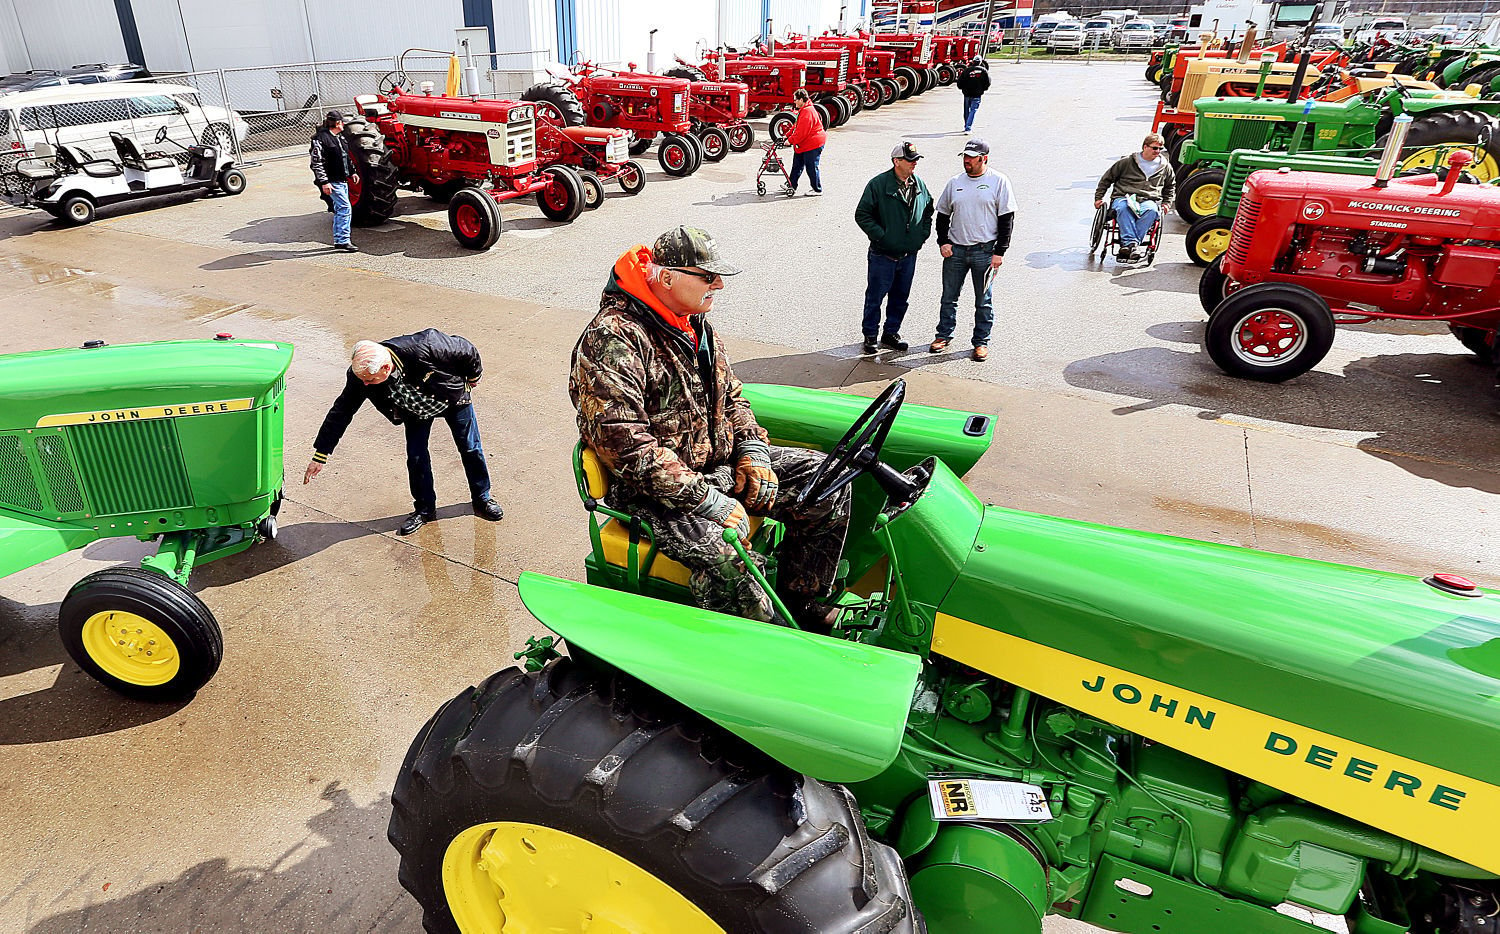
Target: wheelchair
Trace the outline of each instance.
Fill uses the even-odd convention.
[[[1091,228],[1089,256],[1092,258],[1096,252],[1101,260],[1107,255],[1117,251],[1120,244],[1118,223],[1111,206],[1114,199],[1110,196],[1096,211]],[[1162,214],[1158,210],[1158,218],[1148,232],[1145,240],[1146,254],[1144,264],[1148,265],[1153,263],[1161,241],[1162,233]]]

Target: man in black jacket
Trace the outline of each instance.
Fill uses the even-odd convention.
[[[349,193],[349,183],[358,184],[360,180],[343,134],[343,117],[339,111],[330,111],[325,118],[324,125],[311,137],[310,164],[316,186],[334,214],[333,225],[334,248],[348,252],[359,252],[350,240],[352,209]]]
[[[317,477],[362,404],[367,400],[393,424],[405,425],[408,476],[415,509],[396,532],[407,536],[435,519],[436,497],[428,443],[433,420],[439,416],[446,420],[462,459],[476,515],[493,522],[502,518],[504,512],[491,496],[490,478],[469,393],[482,377],[480,354],[469,340],[430,329],[380,342],[360,341],[355,345],[345,387],[328,412],[314,442],[314,453],[304,475],[304,485]]]
[[[990,79],[987,64],[983,59],[975,58],[965,67],[956,80],[956,84],[964,97],[964,132],[970,132],[983,94],[990,88]]]

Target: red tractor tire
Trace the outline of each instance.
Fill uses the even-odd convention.
[[[499,238],[502,228],[501,213],[493,197],[483,190],[473,186],[466,186],[456,191],[450,200],[448,210],[450,228],[459,244],[470,250],[488,250]]]
[[[904,100],[910,98],[921,86],[921,79],[916,69],[905,65],[895,68],[894,79],[899,89],[899,97]]]
[[[543,170],[544,174],[552,176],[548,186],[535,194],[538,204],[543,214],[551,220],[568,223],[576,219],[584,211],[586,204],[583,183],[577,171],[570,166],[554,165]]]
[[[356,184],[351,179],[349,195],[352,209],[352,222],[359,226],[376,226],[388,220],[395,211],[400,171],[393,161],[379,130],[361,118],[352,118],[344,126],[343,135],[360,181]]]
[[[591,171],[578,171],[584,197],[584,209],[588,211],[595,210],[603,204],[605,199],[605,191],[603,181],[597,174]]]
[[[848,85],[840,94],[841,99],[847,104],[849,111],[851,117],[859,113],[864,107],[863,94],[860,88],[854,85]]]
[[[1333,316],[1327,302],[1306,287],[1282,283],[1262,283],[1238,290],[1224,300],[1213,312],[1205,329],[1204,348],[1214,363],[1229,375],[1264,382],[1282,382],[1307,372],[1325,357],[1331,347],[1336,330]]]
[[[768,135],[774,141],[780,144],[786,143],[796,122],[796,115],[789,111],[781,111],[772,115],[768,122]]]
[[[525,90],[521,95],[521,100],[535,103],[538,117],[560,126],[580,126],[586,123],[583,107],[570,87],[562,82],[554,80],[536,84]]]
[[[697,159],[696,149],[686,136],[674,133],[670,133],[663,136],[657,148],[658,160],[663,172],[672,177],[682,177],[692,174],[696,167]]]
[[[894,79],[890,78],[883,78],[875,82],[879,85],[881,97],[881,102],[880,106],[885,106],[890,104],[899,99],[900,95],[898,86]]]
[[[872,80],[864,84],[861,89],[863,108],[871,110],[878,109],[885,101],[885,96],[878,81]]]
[[[697,139],[703,150],[703,159],[708,162],[715,163],[722,161],[728,154],[730,150],[730,143],[728,134],[721,128],[714,126],[704,126],[699,129],[696,134]]]
[[[624,163],[621,170],[615,177],[623,193],[628,196],[637,195],[646,185],[646,171],[643,165],[636,161],[632,160]]]
[[[836,125],[834,116],[835,110],[828,104],[824,101],[820,101],[813,104],[814,111],[826,130],[833,129]]]
[[[851,118],[852,113],[846,100],[841,95],[832,95],[826,99],[830,111],[834,116],[836,126],[842,126],[848,123]]]
[[[747,123],[740,123],[729,126],[726,130],[728,137],[730,150],[737,153],[747,151],[755,144],[756,136],[754,128]]]
[[[924,88],[917,93],[925,93],[935,88],[938,84],[938,78],[935,69],[929,67],[919,72],[925,84]]]
[[[634,157],[642,154],[648,150],[657,136],[654,133],[643,136],[637,135],[631,130],[633,136],[628,148],[629,154]]]
[[[689,133],[682,136],[692,148],[694,155],[694,163],[688,174],[693,174],[701,168],[705,160],[704,146],[697,136]]]
[[[950,85],[954,81],[955,77],[952,67],[946,63],[937,66],[935,70],[937,83],[942,86]]]

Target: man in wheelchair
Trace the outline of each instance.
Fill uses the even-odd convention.
[[[734,529],[746,541],[762,515],[782,523],[786,533],[778,553],[777,590],[800,626],[826,629],[834,611],[820,603],[832,590],[849,520],[850,488],[805,504],[797,502],[825,460],[822,452],[771,446],[742,393],[723,347],[707,319],[716,295],[739,269],[721,259],[714,240],[701,228],[677,227],[659,237],[653,247],[633,246],[616,261],[596,314],[574,348],[569,388],[582,440],[608,473],[607,503],[614,509],[648,522],[655,549],[689,569],[688,588],[699,607],[774,622],[773,604],[746,570],[723,529]],[[765,556],[749,552],[763,570]]]
[[[1134,262],[1146,258],[1145,241],[1161,215],[1167,212],[1175,196],[1175,173],[1166,155],[1163,137],[1153,131],[1144,138],[1141,151],[1119,159],[1102,175],[1096,187],[1094,205],[1096,209],[1104,205],[1105,191],[1112,188],[1110,205],[1117,223],[1120,245],[1115,259],[1124,262]]]

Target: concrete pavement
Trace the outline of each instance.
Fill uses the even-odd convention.
[[[863,117],[830,135],[827,196],[787,202],[748,195],[755,159],[747,154],[682,181],[654,178],[639,198],[617,198],[568,228],[549,225],[532,206],[507,206],[508,231],[487,255],[462,252],[424,199],[405,195],[397,222],[355,236],[367,252],[347,257],[324,249],[327,222],[300,165],[270,164],[253,172],[247,194],[110,217],[86,229],[57,229],[37,215],[1,218],[0,294],[11,349],[233,333],[296,342],[287,411],[288,499],[280,541],[203,569],[193,583],[225,627],[225,665],[190,705],[164,708],[121,700],[76,671],[55,637],[56,605],[73,582],[95,568],[138,559],[144,546],[111,540],[0,581],[0,790],[12,804],[0,854],[14,881],[0,888],[0,929],[40,934],[171,931],[416,932],[419,913],[395,882],[395,855],[384,839],[388,793],[408,741],[441,701],[500,667],[538,626],[518,603],[514,582],[523,568],[577,578],[588,539],[566,459],[573,440],[565,361],[615,254],[674,222],[704,223],[746,269],[717,313],[742,379],[874,392],[896,375],[907,377],[913,400],[997,414],[996,444],[968,478],[986,502],[1413,573],[1452,569],[1496,585],[1497,475],[1490,400],[1474,368],[1447,334],[1341,330],[1329,362],[1283,388],[1229,382],[1193,349],[1200,320],[1188,270],[1165,250],[1157,268],[1120,275],[1081,262],[1091,178],[1144,132],[1136,66],[1004,66],[979,119],[1024,198],[994,355],[985,367],[958,357],[857,358],[853,352],[863,249],[847,215],[896,134],[931,140],[924,172],[936,185],[959,105],[949,90]],[[443,520],[404,540],[391,533],[408,506],[400,433],[366,412],[316,483],[300,485],[311,437],[341,382],[349,344],[431,325],[466,335],[483,349],[487,375],[475,402],[507,519],[491,525],[469,515],[458,459],[441,436],[433,443]],[[936,260],[923,256],[908,336],[920,341],[935,318]]]

